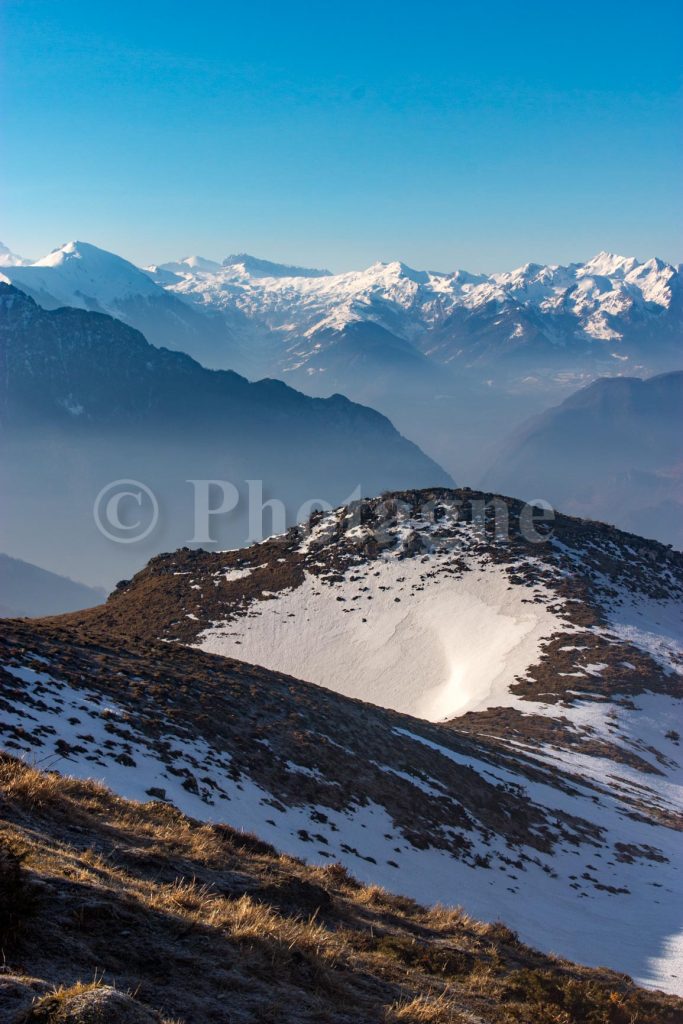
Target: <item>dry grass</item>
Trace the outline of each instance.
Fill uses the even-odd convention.
[[[44,995],[37,998],[14,1020],[13,1024],[107,1024],[112,1021],[118,1024],[181,1024],[181,1022],[161,1017],[155,1012],[141,1005],[135,998],[135,993],[124,993],[104,984],[101,979],[96,978],[90,982],[78,981],[71,985],[60,985]]]
[[[70,985],[59,985],[47,994],[35,999],[19,1024],[40,1024],[44,1022],[48,1024],[56,1024],[68,1009],[69,1004],[74,1000],[99,992],[103,987],[103,982],[96,978],[90,982],[78,981]]]
[[[466,1024],[474,1018],[465,1016],[451,1000],[445,992],[436,997],[421,996],[405,1001],[397,1002],[386,1009],[385,1021],[389,1024],[434,1024]]]
[[[16,942],[5,951],[7,971],[0,975],[0,998],[11,972],[43,980],[56,990],[42,998],[55,1007],[77,986],[103,982],[130,993],[169,1022],[282,1022],[344,1024],[463,1024],[476,1021],[506,1024],[681,1024],[683,1012],[680,1000],[643,992],[622,976],[578,967],[528,950],[504,924],[480,924],[458,909],[437,906],[427,909],[376,886],[361,886],[340,865],[312,868],[230,828],[197,823],[163,802],[137,804],[119,799],[100,785],[43,773],[11,757],[0,757],[0,838],[5,849],[22,850],[21,871],[32,906],[17,924]],[[26,986],[26,1000],[33,1001],[36,990]]]

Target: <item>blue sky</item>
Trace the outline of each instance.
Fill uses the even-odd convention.
[[[69,238],[86,239],[142,263],[197,253],[215,258],[243,250],[277,260],[342,269],[398,258],[418,267],[494,271],[531,261],[560,262],[586,258],[600,249],[683,260],[680,45],[683,3],[661,0],[649,6],[627,0],[557,4],[530,2],[319,2],[201,3],[2,0],[2,141],[0,238],[17,251],[38,257]]]

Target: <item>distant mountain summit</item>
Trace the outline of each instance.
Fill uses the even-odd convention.
[[[0,421],[3,456],[0,468],[5,493],[11,496],[3,509],[4,548],[34,552],[33,561],[54,564],[49,521],[62,524],[59,554],[65,574],[114,582],[160,549],[182,545],[194,536],[191,480],[220,480],[240,490],[240,503],[231,515],[216,517],[216,542],[228,547],[243,543],[261,525],[261,502],[273,498],[283,503],[290,523],[303,503],[315,499],[338,504],[359,488],[361,493],[412,484],[451,483],[449,475],[395,429],[387,417],[336,394],[326,399],[309,398],[276,379],[251,383],[234,372],[206,370],[187,355],[150,345],[138,331],[107,315],[74,308],[44,309],[15,287],[0,282]],[[122,478],[134,478],[153,488],[164,510],[157,532],[142,549],[104,543],[93,520],[93,500],[104,485]],[[252,523],[246,501],[247,480],[264,489]],[[52,490],[49,509],[41,498],[47,485]],[[25,473],[27,450],[31,451],[32,474]]]
[[[82,308],[100,307],[100,312],[109,312],[111,307],[135,296],[157,296],[159,290],[145,273],[123,258],[86,242],[71,241],[54,250],[46,256],[27,266],[17,268],[11,272],[18,285],[40,297],[45,308],[52,306],[71,306]]]
[[[31,261],[12,252],[7,246],[0,242],[0,268],[27,265],[31,263]]]
[[[119,256],[85,242],[70,241],[36,262],[20,266],[2,268],[3,280],[12,282],[45,309],[67,307],[109,314],[142,331],[152,342],[183,350],[200,358],[208,356],[217,345],[224,344],[224,326],[211,317],[207,317],[155,283],[150,275]]]
[[[228,255],[221,263],[196,255],[146,268],[153,273],[169,272],[182,276],[198,274],[208,275],[219,274],[227,269],[230,273],[245,277],[265,278],[296,277],[314,277],[330,276],[331,272],[327,270],[307,268],[276,263],[268,260],[258,258],[246,253]]]
[[[563,403],[526,422],[506,443],[483,478],[485,486],[514,491],[529,498],[541,496],[573,513],[616,522],[645,536],[652,536],[683,548],[683,457],[680,446],[683,433],[683,372],[678,371],[645,379],[626,377],[600,379],[571,395]]]
[[[214,273],[220,271],[221,267],[221,263],[198,256],[189,256],[176,261],[167,262],[163,264],[146,268],[149,272],[165,271],[177,274],[200,272],[201,273]]]
[[[289,278],[296,277],[315,278],[331,276],[331,271],[324,269],[314,269],[276,263],[252,256],[246,253],[240,253],[228,256],[222,262],[223,268],[233,268],[239,270],[247,275],[259,278]]]
[[[82,609],[101,603],[107,594],[103,588],[90,587],[7,555],[0,553],[0,617],[35,616],[53,615]]]

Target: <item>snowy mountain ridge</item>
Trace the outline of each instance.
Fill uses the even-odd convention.
[[[193,267],[182,273],[183,281],[172,287],[177,293],[214,308],[237,307],[249,317],[290,333],[302,333],[334,324],[338,328],[359,319],[370,319],[400,333],[412,341],[420,331],[441,325],[458,307],[473,312],[495,303],[500,306],[517,305],[544,313],[564,312],[576,320],[575,329],[589,338],[616,342],[623,334],[611,319],[638,309],[644,312],[650,305],[668,309],[681,280],[679,269],[655,259],[644,262],[603,252],[582,264],[543,266],[531,263],[510,272],[487,275],[417,271],[398,261],[374,264],[363,270],[331,275],[316,272],[316,276],[257,276],[249,274],[247,264],[229,264],[221,269],[202,270]]]
[[[600,343],[609,355],[611,345],[618,350],[632,319],[646,320],[671,310],[681,296],[681,269],[654,258],[643,262],[603,251],[587,261],[564,266],[529,263],[512,271],[487,275],[458,270],[452,273],[416,270],[399,261],[375,263],[362,270],[339,273],[276,264],[244,253],[227,257],[222,264],[196,255],[143,269],[85,242],[70,242],[41,259],[21,266],[5,265],[7,279],[50,302],[117,313],[122,302],[135,296],[158,298],[164,291],[209,312],[229,314],[231,329],[276,331],[284,340],[283,367],[287,367],[286,339],[314,338],[317,332],[331,328],[340,331],[353,322],[373,321],[447,363],[455,357],[452,344],[443,351],[443,338],[438,335],[436,347],[428,340],[442,328],[448,329],[455,313],[487,317],[500,315],[497,324],[512,342],[530,331],[524,316],[537,316],[553,341],[553,333]]]
[[[207,362],[211,353],[225,345],[225,324],[205,315],[196,305],[187,303],[155,282],[149,272],[114,254],[86,242],[72,241],[54,250],[42,259],[19,266],[5,266],[0,269],[0,280],[13,284],[46,310],[68,307],[110,315],[141,331],[152,344],[184,351]],[[166,281],[176,282],[176,276],[164,271]]]

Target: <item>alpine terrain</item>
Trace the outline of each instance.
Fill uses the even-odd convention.
[[[213,365],[233,367],[239,341],[247,343],[243,357],[260,364],[259,374],[279,372],[311,377],[327,373],[326,354],[334,352],[343,333],[358,323],[377,325],[397,343],[403,341],[441,366],[460,365],[514,366],[529,357],[549,367],[569,369],[580,355],[606,366],[658,366],[663,359],[679,358],[683,303],[681,268],[655,258],[644,261],[603,252],[585,262],[564,266],[529,263],[512,271],[488,275],[460,270],[451,273],[416,270],[397,261],[340,274],[278,264],[244,254],[228,256],[222,263],[195,256],[142,269],[89,243],[72,241],[32,264],[6,253],[4,275],[47,308],[66,305],[112,313],[148,334],[152,316],[143,306],[163,306],[188,320],[200,312],[208,324],[221,317],[224,349],[213,352]]]
[[[0,266],[0,1024],[683,1024],[683,290],[680,122],[681,3],[545,5],[494,0],[485,4],[99,4],[72,1],[3,5],[4,214]]]
[[[77,778],[102,780],[123,798],[170,803],[195,819],[252,831],[278,849],[325,870],[339,862],[365,885],[378,885],[421,902],[457,906],[485,921],[501,920],[530,946],[590,965],[626,972],[645,985],[673,993],[683,992],[680,847],[683,556],[667,547],[602,524],[585,522],[489,494],[440,488],[396,492],[311,516],[309,523],[241,550],[213,552],[185,549],[158,556],[96,609],[33,623],[3,622],[3,743],[8,752]],[[320,928],[335,929],[321,911]]]

